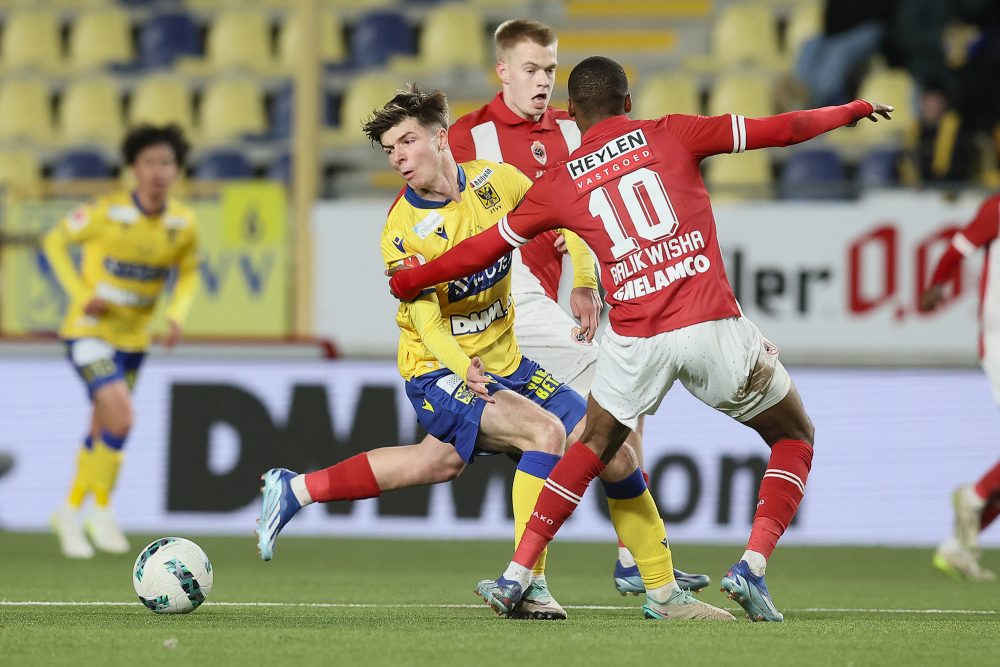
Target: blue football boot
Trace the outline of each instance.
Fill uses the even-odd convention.
[[[506,579],[502,576],[495,580],[483,580],[478,583],[475,590],[476,594],[486,602],[497,614],[505,617],[510,616],[522,598],[524,593],[521,584],[516,581]]]
[[[261,558],[265,561],[272,560],[276,536],[301,507],[290,486],[290,480],[298,474],[283,468],[274,468],[267,471],[261,478],[264,483],[262,489],[262,504],[257,526],[258,548]]]
[[[738,603],[746,612],[749,619],[755,622],[762,621],[783,622],[783,614],[776,609],[772,601],[763,576],[756,576],[750,570],[746,561],[742,560],[730,568],[721,581],[721,592],[728,593],[728,597]]]
[[[629,594],[638,595],[645,592],[645,588],[637,566],[625,567],[618,559],[615,566],[613,577],[617,591],[623,596]],[[711,581],[710,576],[703,574],[689,574],[674,568],[674,577],[679,588],[693,592],[700,591],[709,585]]]

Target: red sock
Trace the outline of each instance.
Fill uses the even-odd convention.
[[[977,483],[974,488],[976,493],[983,499],[989,499],[1000,491],[1000,461],[995,466],[988,471]]]
[[[747,548],[770,557],[778,540],[793,518],[804,493],[804,487],[811,467],[813,448],[805,442],[793,440],[781,440],[773,445],[768,465],[760,486],[758,503]]]
[[[1000,514],[1000,494],[991,497],[988,501],[981,515],[980,527],[980,531],[985,530]]]
[[[575,509],[591,481],[606,468],[598,456],[581,442],[575,442],[548,475],[521,540],[514,554],[513,561],[529,569],[533,567],[541,552],[553,538],[556,532]]]
[[[325,469],[305,474],[306,488],[314,501],[323,502],[366,499],[380,496],[380,490],[368,460],[367,452],[364,452]]]

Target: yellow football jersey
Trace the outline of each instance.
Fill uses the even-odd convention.
[[[418,254],[428,261],[439,256],[460,242],[494,225],[520,203],[531,184],[530,180],[513,166],[476,159],[459,165],[458,173],[461,201],[436,202],[423,199],[408,187],[391,208],[381,237],[381,249],[385,265],[390,267]],[[466,278],[435,286],[435,290],[445,325],[467,356],[480,356],[487,371],[506,376],[516,369],[522,357],[513,332],[514,307],[511,295],[511,258],[509,254],[490,267]],[[401,375],[406,380],[445,367],[428,349],[411,322],[410,305],[403,303],[397,311],[396,322],[401,331],[397,360]]]
[[[64,338],[98,337],[122,350],[137,351],[146,349],[151,341],[150,323],[158,298],[163,291],[172,269],[177,268],[177,279],[167,317],[182,324],[194,297],[198,280],[197,226],[193,211],[171,199],[162,213],[155,216],[146,215],[129,192],[117,192],[77,208],[46,235],[42,245],[57,277],[69,296],[69,305],[59,333]],[[110,305],[103,315],[95,317],[84,313],[84,306],[96,296]],[[74,267],[69,250],[69,245],[81,245],[82,253],[79,271]]]

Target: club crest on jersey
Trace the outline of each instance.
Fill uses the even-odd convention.
[[[491,210],[495,207],[500,205],[501,200],[499,195],[490,183],[486,183],[480,187],[475,189],[474,191],[486,209]]]
[[[397,236],[393,239],[392,243],[400,253],[405,253],[406,251],[404,247],[403,239]]]
[[[540,164],[545,165],[547,161],[547,156],[545,148],[541,142],[536,140],[531,146],[531,153]]]

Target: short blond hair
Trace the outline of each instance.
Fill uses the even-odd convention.
[[[495,30],[494,37],[495,56],[497,61],[503,60],[504,54],[521,42],[529,41],[545,47],[555,45],[558,40],[555,30],[546,24],[531,19],[513,19],[504,22]]]

